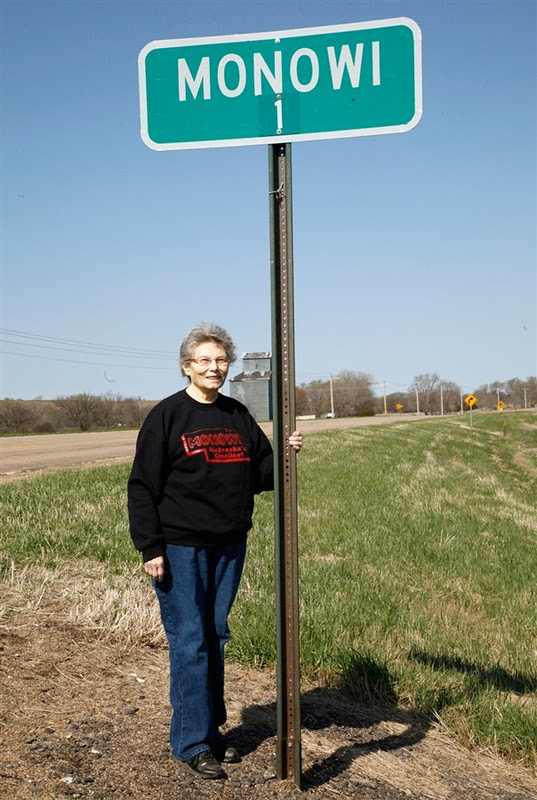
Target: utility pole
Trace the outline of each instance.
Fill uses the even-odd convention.
[[[330,392],[331,414],[331,418],[335,417],[334,409],[334,405],[333,384],[333,378],[331,374],[329,379],[330,383]]]
[[[523,387],[524,397],[524,408],[527,409],[527,388],[525,387]]]
[[[418,418],[420,414],[419,403],[419,398],[418,389],[416,386],[416,399],[417,413]]]
[[[386,382],[384,379],[383,386],[384,406],[384,415],[387,415],[387,405],[386,386]]]
[[[441,410],[440,412],[443,417],[444,414],[443,393],[443,386],[444,385],[440,384],[440,402]]]

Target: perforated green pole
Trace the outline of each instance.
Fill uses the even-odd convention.
[[[295,429],[294,313],[292,227],[291,144],[269,145],[272,315],[273,370],[273,429],[275,476],[275,514],[277,593],[278,683],[277,724],[277,778],[292,780],[299,788],[301,783],[300,661],[299,644],[298,561],[297,499],[296,492],[296,452],[288,445],[289,437]]]

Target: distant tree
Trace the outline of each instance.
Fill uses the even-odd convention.
[[[87,393],[80,393],[75,395],[59,397],[55,400],[56,405],[62,411],[68,425],[76,426],[82,431],[87,431],[94,427],[102,424],[103,414],[103,400],[101,397]]]
[[[440,411],[440,378],[437,372],[416,375],[409,389],[409,394],[417,391],[419,398],[419,406],[420,412],[427,414]],[[418,404],[414,400],[414,407]]]
[[[480,385],[476,390],[472,392],[477,399],[477,406],[482,410],[492,410],[497,408],[497,405],[499,398],[505,402],[506,396],[504,383],[500,381],[491,382],[493,383]]]
[[[0,433],[24,433],[31,432],[52,433],[62,428],[75,426],[81,430],[89,430],[96,427],[113,428],[120,426],[131,428],[139,428],[155,403],[137,398],[124,398],[119,395],[108,394],[104,396],[91,395],[87,393],[58,398],[51,401],[36,399],[30,401],[6,399],[0,401]]]
[[[493,408],[496,408],[499,401],[503,401],[504,402],[508,401],[508,394],[505,382],[499,381],[492,382],[489,387],[490,391],[494,396],[494,399],[492,404]]]
[[[309,415],[310,413],[307,391],[303,384],[296,388],[295,397],[296,413],[298,416],[302,416]]]
[[[123,405],[124,401],[120,394],[115,394],[109,392],[101,398],[102,402],[99,425],[110,428],[125,425],[124,420]]]
[[[419,399],[419,411],[426,414],[441,413],[442,407],[445,413],[457,412],[460,408],[460,401],[461,389],[459,385],[452,381],[441,379],[437,373],[425,373],[415,377],[409,388],[407,398],[408,405],[413,410],[417,410],[417,403]],[[416,389],[418,393],[418,398],[416,398]]]
[[[375,408],[375,399],[372,387],[373,378],[370,374],[346,370],[339,373],[333,380],[334,408],[336,416],[343,417],[358,416]]]
[[[140,399],[132,398],[123,399],[120,407],[121,411],[121,423],[125,426],[131,428],[140,427],[142,423],[147,415],[148,411]]]
[[[453,381],[441,380],[443,400],[444,413],[451,413],[460,411],[461,403],[460,399],[461,395],[461,387]]]
[[[485,409],[492,408],[493,402],[493,394],[489,390],[489,384],[482,384],[475,389],[470,392],[472,394],[476,397],[477,402],[474,408]]]
[[[527,380],[518,382],[516,389],[516,397],[514,401],[517,407],[522,408],[532,408],[537,406],[537,376],[528,376]]]
[[[505,396],[501,398],[507,403],[511,405],[515,408],[531,408],[537,404],[537,378],[530,376],[524,381],[517,378],[513,378],[505,382],[504,387]]]
[[[377,414],[382,414],[384,411],[384,399],[383,395],[381,396],[375,396],[373,400],[373,407],[376,415]]]
[[[387,395],[386,399],[387,413],[395,413],[399,411],[406,412],[410,410],[409,396],[403,392],[395,392]],[[382,412],[384,409],[384,403],[383,398],[380,398],[382,405]],[[403,409],[397,409],[397,405],[401,405]]]
[[[38,416],[33,405],[27,401],[7,399],[0,401],[0,430],[11,433],[18,433],[31,431],[38,420]]]
[[[318,417],[325,415],[330,411],[329,382],[320,380],[315,380],[307,384],[302,384],[301,389],[303,389],[305,396],[305,413],[311,415]]]

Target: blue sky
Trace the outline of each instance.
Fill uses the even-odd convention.
[[[140,138],[137,60],[139,51],[152,40],[225,35],[341,24],[405,16],[417,21],[423,36],[423,119],[407,133],[293,144],[293,182],[296,381],[320,380],[345,369],[369,372],[390,391],[405,390],[418,373],[436,372],[471,392],[484,383],[537,374],[536,287],[536,4],[531,0],[315,1],[85,1],[2,1],[2,397],[47,398],[83,391],[158,399],[183,386],[176,367],[176,351],[185,332],[200,320],[214,320],[231,330],[239,352],[271,349],[267,145],[168,152],[151,151]]]

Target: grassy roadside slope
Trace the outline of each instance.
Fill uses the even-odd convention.
[[[303,671],[332,685],[345,685],[361,702],[402,702],[439,720],[463,742],[491,747],[509,758],[535,764],[537,741],[537,649],[536,558],[537,415],[523,413],[476,415],[470,428],[467,416],[309,435],[299,461],[301,652]],[[112,628],[120,616],[124,625],[143,629],[143,609],[149,593],[137,569],[138,559],[128,539],[124,501],[128,465],[57,472],[0,487],[4,523],[0,535],[0,557],[4,573],[35,563],[53,570],[73,559],[108,563],[111,583],[125,575],[123,596],[105,604],[106,591],[91,597],[91,580],[80,590],[76,605],[90,609],[89,622]],[[272,499],[259,497],[244,579],[233,614],[229,657],[261,666],[275,661]],[[135,608],[130,621],[125,605]]]

